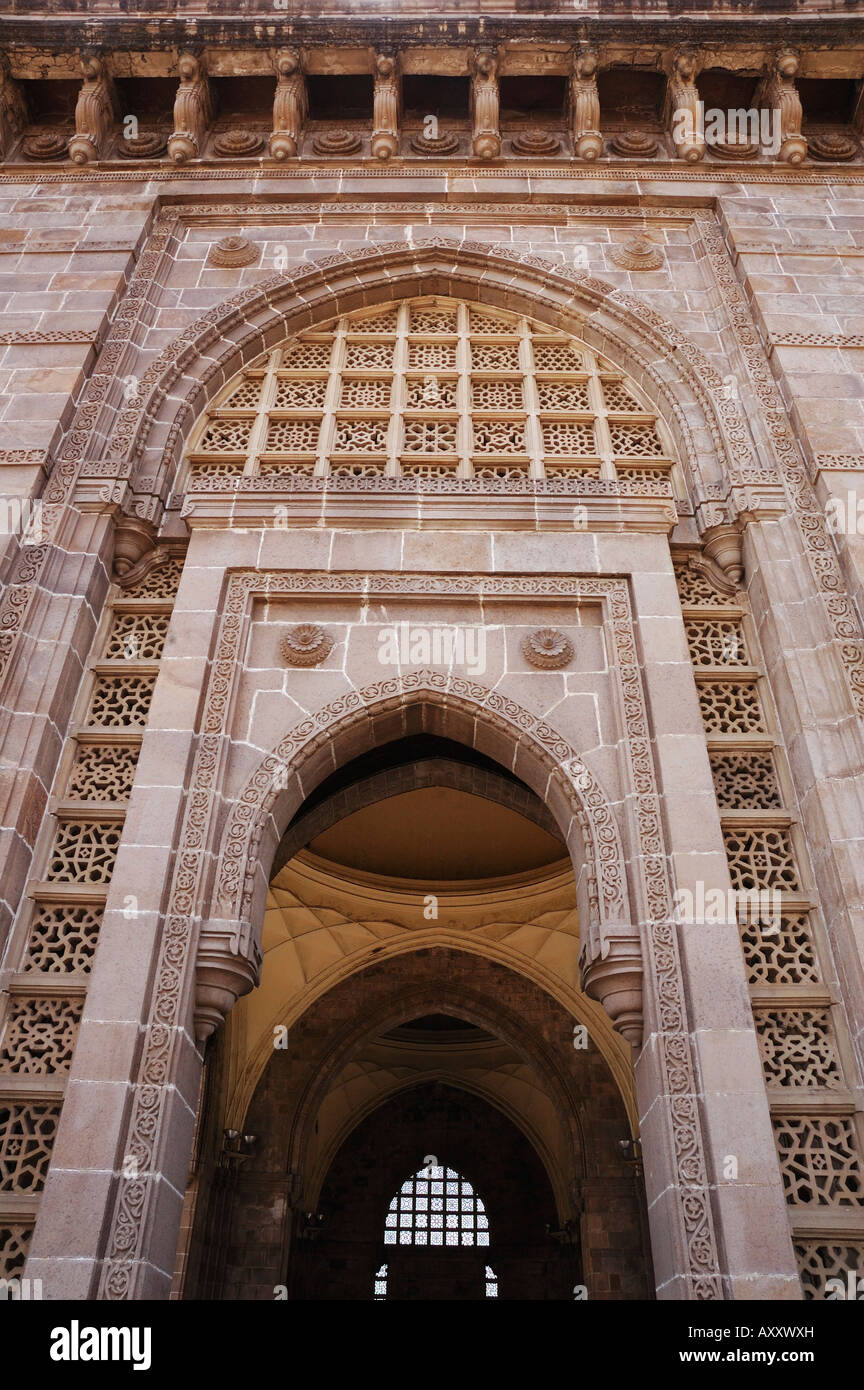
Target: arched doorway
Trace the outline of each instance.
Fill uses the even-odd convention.
[[[652,1287],[641,1178],[628,1154],[632,1123],[605,1056],[621,1057],[624,1046],[603,1010],[578,993],[579,914],[572,866],[554,820],[527,784],[475,749],[438,735],[412,734],[359,754],[321,782],[288,824],[276,853],[264,919],[262,985],[238,1004],[212,1046],[209,1066],[212,1115],[233,1115],[231,1127],[250,1138],[246,1153],[231,1156],[216,1120],[202,1138],[198,1204],[185,1296],[267,1299],[277,1287],[290,1299],[485,1299],[488,1283],[502,1299],[563,1299],[588,1280],[596,1297],[646,1298]],[[257,1055],[256,1081],[242,1106],[237,1102]],[[366,941],[359,968],[339,968]],[[488,1225],[479,1241],[477,1193]],[[298,1013],[294,1000],[305,992],[310,1002]],[[413,1225],[400,1221],[410,1198]]]
[[[537,1153],[513,1122],[482,1098],[436,1081],[399,1093],[368,1116],[347,1139],[332,1164],[321,1193],[320,1208],[329,1218],[313,1240],[305,1240],[295,1289],[306,1298],[374,1297],[395,1301],[567,1298],[581,1275],[578,1241],[559,1244],[549,1234],[558,1229],[554,1195]],[[425,1149],[425,1163],[412,1171],[418,1149]]]

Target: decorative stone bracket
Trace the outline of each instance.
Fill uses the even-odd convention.
[[[591,958],[587,941],[580,954],[580,971],[582,987],[587,994],[601,1004],[613,1022],[613,1026],[634,1048],[641,1044],[643,1032],[643,964],[640,932],[630,923],[607,923],[603,925],[599,954]]]
[[[573,70],[569,85],[569,104],[572,142],[575,157],[590,162],[595,160],[602,154],[603,142],[600,126],[600,104],[596,73],[599,62],[597,52],[589,45],[582,45],[573,57]]]
[[[674,57],[669,78],[666,111],[669,133],[672,139],[676,156],[689,163],[699,162],[705,156],[706,146],[702,125],[700,100],[696,79],[701,65],[699,53],[691,47],[682,47]]]
[[[262,954],[250,922],[210,920],[200,931],[196,962],[196,982],[194,1018],[196,1039],[200,1045],[220,1026],[239,998],[253,989],[259,983]]]
[[[376,55],[375,70],[373,120],[373,132],[371,142],[371,151],[374,157],[384,162],[399,152],[400,93],[401,89],[397,58],[390,51],[383,51]]]
[[[27,120],[27,109],[19,84],[10,76],[6,55],[0,55],[0,157],[4,157],[26,126]]]
[[[703,543],[706,555],[717,565],[730,583],[737,588],[742,583],[744,576],[743,542],[741,529],[732,523],[717,525],[706,530],[703,534]]]
[[[112,130],[119,109],[114,84],[102,59],[94,56],[83,59],[82,66],[84,81],[78,96],[75,113],[76,132],[69,145],[69,156],[74,163],[81,165],[96,162],[103,153],[106,142]]]
[[[299,54],[293,50],[284,50],[277,55],[275,64],[278,78],[273,108],[273,129],[269,143],[269,150],[272,158],[282,161],[299,153],[300,140],[307,113],[307,91]]]
[[[779,50],[774,59],[769,73],[761,85],[756,98],[756,104],[779,113],[780,133],[780,146],[776,156],[779,161],[796,166],[802,163],[808,152],[808,141],[802,134],[803,109],[795,83],[801,58],[794,48],[787,47]]]
[[[184,164],[192,159],[200,157],[207,129],[212,118],[212,101],[209,82],[200,59],[190,52],[185,52],[178,61],[181,80],[176,96],[174,107],[174,130],[168,142],[168,155],[175,164]]]
[[[501,141],[499,123],[499,91],[497,51],[492,49],[477,50],[474,61],[471,92],[473,128],[472,143],[473,154],[482,159],[489,160],[499,157],[501,150]]]

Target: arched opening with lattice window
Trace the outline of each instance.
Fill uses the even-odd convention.
[[[264,916],[261,985],[239,1002],[212,1043],[185,1297],[268,1298],[278,1286],[291,1300],[418,1300],[486,1298],[517,1299],[569,1299],[588,1277],[597,1298],[647,1298],[652,1286],[641,1172],[631,1153],[633,1097],[627,1048],[601,1008],[578,990],[578,898],[572,867],[556,821],[530,787],[489,756],[453,738],[420,732],[381,743],[338,767],[296,811],[276,849]],[[239,1138],[225,1141],[225,1116]]]
[[[189,439],[180,489],[204,494],[240,486],[244,492],[272,488],[288,474],[296,486],[317,479],[401,479],[478,482],[580,479],[590,491],[615,493],[619,483],[627,495],[678,490],[674,448],[666,426],[637,384],[586,344],[522,315],[440,297],[408,299],[373,311],[358,311],[318,325],[253,362],[218,393]]]

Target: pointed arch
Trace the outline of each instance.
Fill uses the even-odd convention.
[[[298,333],[346,313],[418,295],[442,295],[521,313],[575,336],[628,372],[652,400],[674,436],[684,469],[692,472],[690,487],[764,478],[742,409],[706,356],[680,329],[638,298],[598,279],[508,247],[434,235],[420,243],[396,242],[327,255],[292,276],[278,275],[262,280],[207,312],[179,334],[143,373],[136,400],[119,413],[106,452],[118,470],[147,476],[147,492],[170,492],[191,427],[219,390],[244,366]]]
[[[581,907],[588,925],[602,932],[631,920],[623,847],[610,802],[590,769],[561,735],[512,700],[482,685],[430,669],[422,669],[350,691],[295,726],[257,767],[233,805],[222,841],[214,894],[214,909],[219,919],[253,925],[261,916],[272,857],[291,819],[318,782],[349,759],[358,747],[371,748],[409,732],[433,732],[487,752],[522,778],[548,807],[573,858]]]

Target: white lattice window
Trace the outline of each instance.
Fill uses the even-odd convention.
[[[385,1221],[384,1245],[457,1246],[488,1246],[490,1242],[488,1220],[483,1202],[475,1192],[471,1183],[449,1167],[429,1165],[407,1179],[391,1202]]]
[[[664,427],[637,387],[588,346],[505,310],[487,309],[444,298],[421,298],[373,310],[359,310],[270,352],[226,385],[194,432],[188,452],[190,489],[210,492],[237,490],[250,475],[288,473],[313,477],[449,477],[491,479],[590,476],[625,483],[627,496],[666,496],[674,462]]]

